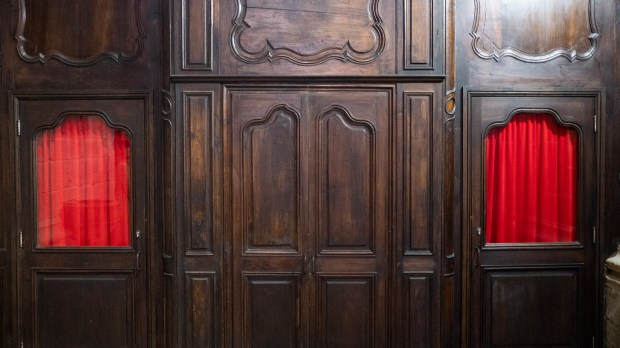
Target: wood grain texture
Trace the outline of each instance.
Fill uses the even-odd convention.
[[[498,61],[503,57],[508,56],[527,62],[539,63],[548,61],[558,57],[563,57],[571,61],[576,59],[583,60],[592,57],[596,51],[599,35],[595,20],[593,0],[551,0],[547,1],[527,0],[476,0],[476,13],[475,20],[471,33],[474,51],[480,58],[487,59],[493,58]]]
[[[28,62],[45,62],[50,59],[57,59],[68,65],[79,66],[93,65],[103,59],[109,58],[119,62],[138,58],[144,47],[145,34],[142,26],[140,0],[19,0],[20,13],[16,36],[18,53],[22,59]]]
[[[318,0],[305,1],[279,0],[274,1],[256,0],[236,0],[237,7],[231,39],[231,47],[236,57],[243,62],[250,64],[283,59],[298,65],[316,65],[330,59],[352,62],[358,64],[368,64],[375,60],[383,51],[386,45],[383,21],[379,15],[379,0],[351,0],[344,2],[329,2]]]
[[[215,347],[217,326],[216,325],[216,307],[215,303],[216,299],[215,293],[216,285],[215,273],[198,273],[192,272],[185,275],[186,303],[186,312],[188,325],[185,328],[186,347]]]

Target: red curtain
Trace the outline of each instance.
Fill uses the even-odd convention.
[[[43,131],[37,139],[37,183],[38,245],[47,247],[60,246],[129,246],[129,177],[130,143],[126,132],[110,128],[100,116],[72,116],[66,118],[57,128]]]
[[[486,243],[497,243],[567,242],[576,240],[577,232],[578,135],[576,130],[558,124],[552,116],[547,114],[528,114],[517,114],[506,126],[493,128],[489,132],[486,139]]]

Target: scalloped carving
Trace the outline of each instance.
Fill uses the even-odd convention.
[[[474,23],[470,34],[473,38],[472,46],[475,53],[483,59],[493,59],[497,61],[506,56],[515,58],[525,62],[537,63],[549,61],[558,57],[563,57],[570,61],[588,59],[596,52],[599,35],[595,20],[593,0],[475,0],[475,14]],[[570,23],[570,25],[554,25],[554,23]]]
[[[85,66],[92,65],[108,57],[118,62],[132,60],[140,56],[143,50],[145,36],[140,17],[140,0],[19,0],[19,20],[16,35],[18,55],[25,61],[44,63],[52,58],[72,66]]]
[[[379,14],[379,0],[350,0],[345,3],[338,1],[322,1],[312,0],[304,1],[270,0],[237,0],[237,11],[233,24],[231,39],[232,50],[236,57],[244,63],[253,64],[283,59],[298,65],[317,65],[331,59],[360,64],[372,63],[383,52],[386,42],[382,19]]]

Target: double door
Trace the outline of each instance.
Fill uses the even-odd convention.
[[[308,346],[333,347],[376,347],[385,345],[387,324],[387,244],[390,221],[388,214],[390,185],[392,88],[361,89],[340,89],[328,88],[309,91],[300,88],[278,89],[231,88],[225,90],[225,158],[230,158],[230,170],[225,187],[230,187],[231,221],[231,288],[233,347],[285,347]]]

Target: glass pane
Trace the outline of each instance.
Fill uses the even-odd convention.
[[[37,191],[38,245],[45,247],[84,246],[129,246],[130,210],[129,182],[130,140],[124,131],[110,128],[102,118],[93,116],[68,116],[58,127],[41,132],[37,139]]]
[[[570,242],[577,240],[578,136],[577,130],[560,125],[550,114],[517,114],[506,126],[493,128],[489,131],[486,142],[486,243],[496,243]]]

